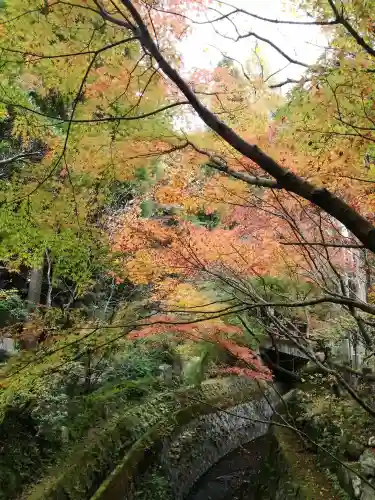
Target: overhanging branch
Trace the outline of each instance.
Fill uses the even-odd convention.
[[[296,84],[301,82],[301,80],[291,79],[292,78],[288,78],[280,83],[274,84],[269,85],[269,88],[274,89],[283,87],[284,85],[296,83]]]
[[[361,46],[367,53],[373,57],[375,57],[375,51],[365,40],[353,27],[349,22],[339,11],[336,5],[334,0],[327,0],[330,6],[338,21],[338,23],[345,27],[346,29],[355,40],[359,46]]]
[[[197,96],[187,83],[163,56],[153,40],[141,16],[131,0],[122,0],[122,4],[126,7],[137,25],[135,32],[139,38],[142,45],[155,59],[161,69],[180,90],[203,121],[209,127],[240,153],[254,162],[276,180],[279,185],[286,190],[292,192],[313,203],[344,224],[368,249],[375,252],[375,229],[373,225],[341,199],[329,191],[323,188],[318,188],[297,175],[287,170],[256,146],[245,141],[232,129],[224,123],[199,100]],[[124,28],[124,21],[117,23]]]
[[[0,159],[0,166],[5,166],[16,161],[21,161],[25,160],[34,156],[40,156],[40,152],[35,151],[33,152],[23,152],[19,153],[7,158]]]
[[[291,242],[286,242],[280,241],[280,244],[286,246],[313,246],[329,248],[337,248],[358,249],[364,249],[364,246],[359,244],[347,244],[333,243],[311,242],[297,242],[299,241]]]

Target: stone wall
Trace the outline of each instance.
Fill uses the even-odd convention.
[[[226,455],[239,447],[264,435],[263,450],[264,458],[258,472],[248,475],[247,480],[251,482],[254,496],[257,500],[319,500],[323,498],[333,500],[343,500],[348,498],[337,480],[333,480],[320,469],[315,456],[307,452],[299,436],[284,422],[278,422],[273,416],[280,399],[277,393],[269,388],[265,398],[260,392],[254,395],[252,400],[231,409],[208,415],[201,416],[181,428],[164,440],[163,447],[159,459],[164,475],[167,479],[174,500],[182,500],[188,496],[194,485],[204,474]]]
[[[172,488],[174,500],[181,500],[189,493],[195,482],[223,457],[233,450],[267,433],[274,406],[278,404],[279,396],[269,387],[266,399],[260,391],[254,394],[253,399],[245,404],[241,404],[230,409],[199,417],[177,431],[164,441],[160,458],[160,462]]]
[[[266,431],[272,411],[264,396],[264,391],[270,395],[271,400],[275,400],[277,396],[266,383],[258,383],[244,377],[228,377],[204,382],[200,387],[193,390],[181,391],[175,395],[176,403],[174,411],[171,406],[168,414],[161,415],[156,423],[143,421],[144,431],[93,496],[91,500],[133,499],[134,484],[139,476],[154,463],[157,457],[161,458],[165,470],[173,483],[172,486],[177,495],[183,495],[200,475],[222,456],[245,440],[246,442]],[[206,450],[202,446],[200,453],[206,453],[212,429],[217,429],[212,434],[213,442],[217,443],[215,452],[213,446],[207,456],[204,469],[198,466],[198,461],[194,462],[189,471],[180,469],[188,464],[179,460],[187,451],[183,437],[188,425],[192,430],[200,424],[206,435]],[[203,439],[203,434],[192,439],[190,449],[191,453],[190,457],[193,461],[194,449],[198,446],[194,439]],[[214,416],[218,411],[222,415],[211,422],[203,419],[208,415]],[[256,431],[254,422],[250,418],[264,421]],[[177,444],[180,435],[183,442],[184,450]],[[178,483],[185,474],[184,486],[180,487]],[[239,438],[234,437],[237,430]],[[183,497],[174,496],[173,500]],[[246,421],[240,414],[247,417]]]

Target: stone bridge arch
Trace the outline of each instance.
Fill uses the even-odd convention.
[[[253,400],[216,413],[200,416],[179,429],[164,441],[160,459],[163,469],[169,480],[174,500],[182,500],[187,496],[194,485],[210,468],[226,455],[240,446],[265,435],[268,431],[271,418],[274,412],[274,408],[280,401],[278,394],[270,387],[267,391],[265,396],[260,396]]]
[[[219,460],[231,451],[248,442],[267,433],[274,410],[280,399],[279,392],[269,384],[250,380],[243,377],[227,377],[229,378],[205,381],[197,393],[189,395],[186,406],[168,418],[163,419],[142,435],[100,487],[90,500],[124,500],[133,498],[134,482],[139,474],[152,464],[156,455],[170,484],[174,500],[183,500],[192,488],[195,482]]]

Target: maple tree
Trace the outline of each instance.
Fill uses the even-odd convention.
[[[140,127],[135,120],[102,127],[93,127],[83,123],[78,127],[66,126],[64,122],[71,112],[80,120],[95,113],[99,118],[103,105],[111,101],[112,109],[130,112],[141,103],[140,87],[145,86],[151,95],[142,101],[142,109],[146,113],[163,92],[163,81],[156,75],[149,81],[150,62],[143,61],[130,39],[123,47],[116,29],[105,29],[89,11],[80,8],[78,13],[65,4],[40,10],[39,2],[32,2],[26,16],[22,15],[23,3],[6,6],[6,21],[1,24],[2,51],[1,59],[4,63],[1,112],[3,130],[1,147],[4,158],[0,164],[14,169],[1,184],[1,201],[3,208],[0,224],[2,233],[1,258],[11,271],[17,271],[23,266],[39,268],[48,254],[53,268],[51,273],[54,284],[61,284],[61,280],[74,283],[75,296],[82,295],[92,287],[100,269],[117,267],[108,259],[107,236],[103,229],[101,213],[114,183],[130,181],[136,177],[139,167],[145,168],[152,163],[147,154],[152,144],[157,152],[163,143],[159,136],[168,133],[170,120],[165,117],[148,120],[148,125]],[[106,39],[113,59],[104,65],[100,60],[101,45]],[[76,96],[80,86],[77,82],[85,76],[85,64],[91,65],[83,95]],[[20,25],[25,31],[22,50],[18,50],[19,39],[17,32]],[[30,117],[25,109],[31,104],[40,111]],[[33,28],[41,19],[45,19],[44,28],[37,33]],[[46,57],[42,54],[47,40],[51,50]]]
[[[307,204],[301,203],[296,204],[285,198],[284,192],[276,196],[272,193],[271,199],[266,197],[266,201],[272,208],[272,203],[278,205],[282,217],[287,224],[287,237],[296,232],[302,246],[307,239],[303,236],[301,239],[301,227],[303,227],[303,223],[301,224],[304,214],[307,221],[305,224],[305,231],[313,240],[318,234],[323,240],[320,245],[324,248],[330,245],[326,241],[326,235],[334,230],[340,233],[340,228],[336,225],[328,218],[326,218]],[[264,168],[268,162],[267,158],[263,157],[264,162],[260,161],[258,152],[251,151],[241,143],[237,136],[231,135],[231,131],[225,129],[220,122],[216,121],[212,115],[206,109],[202,107],[196,96],[197,94],[193,97],[190,90],[180,78],[163,58],[153,45],[146,30],[143,31],[142,21],[137,12],[131,5],[127,5],[138,24],[144,36],[141,40],[144,45],[151,51],[162,68],[188,99],[203,120],[220,136],[225,139],[241,153],[245,152],[245,156],[248,156],[250,160],[256,160],[260,166]],[[300,256],[299,263],[301,268],[301,260],[307,261],[310,267],[312,266],[318,269],[323,281],[322,285],[327,285],[327,275],[330,271],[327,274],[327,268],[333,268],[335,274],[339,274],[333,263],[337,264],[344,256],[344,264],[339,266],[341,270],[348,270],[348,266],[352,266],[356,257],[341,250],[332,251],[332,249],[317,252],[313,250],[313,258],[311,255],[311,250],[306,251],[304,255]],[[301,150],[299,156],[300,164],[296,163],[298,153],[295,150],[295,148],[289,148],[287,144],[283,151],[280,147],[279,141],[268,149],[274,150],[277,155],[281,158],[281,166],[285,168],[292,164],[289,168],[289,172],[293,171],[303,175],[308,174],[311,179],[320,184],[323,179],[323,185],[328,185],[324,178],[324,171],[322,176],[319,175],[320,167],[317,170],[317,175],[311,176],[309,169],[313,164],[316,168],[316,163],[308,157],[309,151]],[[345,154],[340,151],[330,149],[330,151],[326,158],[323,158],[323,164],[330,165],[328,171],[331,177],[336,174],[332,167],[339,170],[353,159],[359,155],[363,154],[363,148],[362,143],[353,143],[347,144],[340,144],[341,148],[351,153]],[[245,179],[241,175],[241,169],[232,169],[228,160],[222,161],[218,153],[215,158],[216,152],[208,155],[211,160],[211,164],[215,168],[235,177],[241,176],[243,180],[249,184],[262,185],[266,187],[282,188],[285,187],[276,175],[277,182],[271,185],[269,179],[261,180],[257,176]],[[354,231],[351,223],[341,217],[336,213],[332,212],[332,208],[335,208],[335,200],[331,198],[326,206],[324,196],[330,197],[329,193],[324,189],[317,190],[316,193],[323,198],[323,208],[321,203],[313,197],[306,196],[306,191],[303,195],[308,201],[312,201],[322,208],[326,209],[329,215],[334,215],[341,222],[342,222],[358,236],[358,232]],[[176,196],[176,187],[177,193],[188,186],[191,193],[191,183],[184,182],[177,173],[175,180],[175,184],[172,183],[172,189],[167,192],[165,187],[159,194],[161,201],[176,201],[169,195],[175,193],[175,200],[179,195]],[[337,190],[335,184],[331,182],[330,186],[334,189],[342,196],[350,200],[349,203],[354,207],[359,208],[358,204],[355,200],[361,197],[359,189],[355,190],[341,189],[345,186],[340,186],[341,190]],[[337,13],[333,8],[333,12],[336,16],[334,24],[341,24],[343,18],[343,14]],[[342,205],[340,210],[341,214],[352,214],[350,207]],[[282,226],[279,222],[275,228],[285,239],[285,228],[283,232]],[[335,99],[325,93],[325,95],[330,102],[330,106],[334,105]],[[292,101],[293,105],[298,109],[299,103],[298,99],[293,98]],[[288,174],[295,184],[298,184],[298,179],[292,174]],[[315,93],[308,90],[304,91],[310,100],[310,94],[313,98]],[[244,252],[239,252],[240,255],[249,257],[249,248]],[[369,46],[365,43],[360,45],[365,48],[367,53],[372,51],[366,50]],[[365,335],[369,348],[373,344],[369,341],[369,337]],[[296,218],[291,210],[292,208],[296,214],[298,208],[299,214]],[[360,237],[359,239],[370,248],[372,247]],[[371,212],[371,208],[366,208],[365,215]],[[288,133],[293,133],[293,129],[286,127]],[[367,85],[366,79],[362,79],[361,84]],[[327,109],[327,105],[322,101],[322,108]],[[299,120],[293,120],[293,126],[297,125]],[[342,240],[340,237],[341,242],[336,240],[336,245],[339,247]],[[367,58],[368,54],[361,54],[360,57]],[[204,80],[204,75],[199,75],[200,81]],[[366,141],[371,141],[371,136],[365,137]],[[295,191],[292,186],[291,191],[301,194],[299,190]],[[357,220],[356,229],[359,229],[359,220]],[[347,21],[344,21],[343,25],[346,29]],[[310,140],[312,144],[316,147],[316,142]],[[336,159],[336,164],[332,165],[334,159]],[[281,258],[285,261],[285,253]],[[371,60],[367,62],[371,67]],[[262,140],[258,138],[258,145]],[[213,261],[217,261],[217,254]],[[224,82],[221,89],[225,88]],[[331,135],[336,135],[334,130]],[[351,243],[349,240],[348,244],[349,248]],[[354,248],[356,244],[354,240],[353,244]],[[212,250],[212,244],[208,247]],[[277,201],[272,200],[275,196]],[[207,267],[203,265],[204,271]],[[263,234],[263,241],[266,239]],[[230,112],[228,109],[228,114],[230,117]],[[231,264],[234,265],[233,258]],[[267,135],[268,142],[270,137]],[[344,241],[341,245],[345,246]],[[345,293],[342,289],[342,292],[345,296]],[[336,283],[333,284],[335,289]],[[321,131],[317,131],[318,135]],[[233,268],[229,270],[233,272]],[[344,298],[340,300],[348,300]],[[330,300],[328,298],[323,300]],[[337,99],[336,95],[333,96]],[[339,82],[339,86],[342,84]],[[252,260],[250,256],[249,260]]]
[[[221,4],[220,14],[211,2],[149,2],[124,0],[120,2],[89,1],[77,5],[57,0],[41,8],[35,1],[26,12],[20,1],[6,7],[6,20],[1,26],[2,53],[7,81],[1,96],[4,115],[17,111],[12,131],[26,142],[28,137],[43,138],[48,147],[36,176],[35,192],[43,193],[51,182],[65,184],[60,199],[66,201],[70,188],[80,209],[82,221],[90,221],[93,199],[74,187],[81,175],[90,177],[89,186],[96,186],[95,203],[101,204],[103,187],[112,181],[131,182],[139,167],[161,166],[161,173],[147,193],[137,193],[112,227],[109,241],[118,256],[115,280],[128,279],[141,286],[153,285],[155,299],[162,298],[169,307],[178,288],[199,279],[213,279],[232,287],[234,303],[259,308],[268,304],[249,282],[255,277],[281,274],[318,285],[324,294],[315,293],[311,301],[283,299],[286,307],[308,307],[310,302],[339,304],[353,312],[360,311],[372,314],[371,305],[350,295],[341,277],[355,272],[361,245],[373,251],[372,191],[363,184],[337,183],[338,171],[348,178],[361,175],[360,157],[371,157],[372,126],[371,89],[373,58],[370,7],[363,8],[353,1],[341,11],[333,0],[301,3],[305,10],[314,12],[317,19],[301,23],[318,24],[330,31],[335,57],[327,57],[308,69],[284,105],[266,84],[264,72],[254,72],[255,59],[246,67],[225,56],[213,71],[200,68],[185,78],[177,43],[206,14],[206,22],[215,26],[224,18],[231,21],[239,14],[250,20],[253,13]],[[189,123],[189,104],[208,128],[190,132],[176,132],[178,120]],[[269,44],[292,64],[302,64],[257,33],[236,32],[234,39],[254,38]],[[24,22],[40,27],[39,33],[30,29],[22,40],[17,39],[17,26]],[[328,108],[333,113],[328,135],[322,128]],[[53,215],[40,214],[42,226],[52,226]],[[279,111],[270,125],[269,112],[277,107]],[[148,217],[143,217],[147,205],[154,207]],[[29,199],[30,192],[22,185],[21,193]],[[96,235],[89,222],[88,233]],[[68,217],[75,213],[72,202]],[[298,137],[298,148],[291,140]],[[264,23],[276,22],[264,17]]]
[[[225,363],[215,359],[215,368],[209,375],[238,375],[271,382],[281,365],[259,354],[259,345],[266,337],[274,347],[281,338],[300,350],[325,376],[344,388],[369,415],[375,416],[374,408],[356,391],[356,382],[366,378],[361,361],[372,360],[374,349],[374,165],[374,53],[373,1],[304,0],[293,5],[308,14],[308,18],[284,20],[259,16],[246,9],[211,0],[102,0],[29,2],[13,1],[0,6],[0,63],[3,71],[0,92],[0,260],[7,270],[39,270],[48,282],[49,297],[35,315],[21,308],[14,291],[4,294],[8,315],[28,318],[21,332],[18,324],[13,329],[15,339],[37,338],[41,348],[34,358],[29,351],[12,364],[3,383],[7,398],[17,391],[24,372],[39,378],[54,372],[65,375],[73,365],[87,393],[95,389],[95,368],[122,349],[143,345],[150,354],[163,348],[164,343],[198,349],[209,344],[226,354]],[[197,25],[210,25],[224,40],[257,40],[247,62],[237,61],[217,46],[222,58],[214,68],[198,67],[186,72],[181,43]],[[253,18],[267,26],[295,24],[322,26],[329,44],[316,63],[309,66],[251,26]],[[99,306],[102,316],[69,323],[58,315],[51,293],[52,281],[59,295],[65,281],[75,297],[96,294],[105,280],[107,287]],[[272,48],[289,63],[305,69],[300,79],[280,80],[261,57],[264,44]],[[351,353],[342,365],[333,359],[326,344],[348,342]],[[293,84],[283,97],[276,90]],[[70,297],[63,306],[69,309],[73,303]]]

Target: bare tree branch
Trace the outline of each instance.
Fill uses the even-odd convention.
[[[334,25],[340,22],[336,20],[326,21],[307,21],[285,20],[275,19],[263,17],[256,14],[250,12],[242,8],[238,8],[226,2],[220,2],[220,4],[225,5],[233,9],[231,12],[224,14],[218,16],[218,17],[204,21],[195,20],[183,14],[154,6],[152,6],[152,9],[161,12],[178,16],[188,20],[195,24],[202,25],[215,23],[220,21],[225,20],[236,14],[244,14],[259,20],[275,24],[297,25],[306,26],[327,26]],[[210,10],[218,11],[210,6]]]
[[[341,178],[345,178],[350,180],[354,180],[356,181],[368,183],[375,184],[375,180],[372,180],[360,178],[350,176],[346,176],[340,175]]]
[[[252,13],[242,8],[236,8],[228,2],[220,1],[220,3],[229,7],[230,7],[236,10],[229,15],[233,15],[235,13],[242,13],[252,17],[259,20],[271,23],[278,24],[294,25],[317,26],[326,26],[338,24],[340,22],[336,19],[328,21],[305,21],[287,20],[283,20],[268,18]]]
[[[281,241],[279,242],[281,245],[288,246],[313,246],[331,248],[349,248],[347,249],[353,248],[358,249],[362,249],[366,248],[362,245],[356,244],[345,244],[333,243],[311,242],[308,241],[304,242],[287,242]]]
[[[302,197],[320,207],[346,226],[368,249],[375,251],[375,229],[372,224],[342,200],[326,189],[317,187],[284,168],[255,145],[250,144],[240,137],[235,131],[218,119],[218,117],[204,106],[190,87],[173,67],[167,61],[159,51],[138,11],[131,0],[122,0],[123,5],[127,8],[138,26],[135,31],[145,49],[155,58],[161,69],[176,85],[182,92],[203,121],[229,144],[235,149],[253,161],[269,174],[276,179],[281,187]],[[128,23],[111,18],[112,22],[129,29]]]
[[[334,13],[339,24],[343,25],[346,29],[361,47],[369,54],[373,57],[375,57],[375,51],[365,40],[353,27],[345,17],[339,11],[336,5],[334,0],[327,0],[332,9],[333,13]]]
[[[21,152],[7,158],[0,159],[0,166],[8,165],[9,164],[18,161],[22,161],[31,158],[31,157],[40,156],[41,153],[37,151],[32,151],[28,152]]]
[[[253,176],[240,172],[238,172],[228,167],[224,159],[219,158],[211,153],[196,146],[191,141],[187,141],[185,145],[190,145],[194,150],[203,155],[209,158],[208,166],[214,169],[224,173],[232,177],[236,178],[245,182],[249,184],[261,187],[265,187],[275,189],[281,189],[281,187],[277,182],[272,179],[261,178]]]
[[[222,165],[217,164],[219,163],[208,163],[208,167],[209,166],[230,176],[236,178],[245,182],[250,185],[275,189],[283,189],[277,182],[272,179],[260,178],[241,173],[229,168],[229,167]]]
[[[280,88],[284,86],[285,85],[295,83],[300,83],[301,81],[302,80],[290,79],[292,78],[287,78],[287,79],[279,83],[275,84],[272,84],[268,86],[272,89]]]
[[[308,68],[311,66],[307,64],[297,60],[293,58],[286,53],[273,42],[270,40],[261,36],[254,32],[248,32],[247,34],[241,35],[238,36],[236,41],[239,40],[252,37],[269,45],[286,59],[289,63],[302,66],[306,68]]]
[[[19,49],[14,49],[7,47],[0,46],[0,50],[11,53],[19,54],[23,56],[29,56],[35,58],[35,60],[50,59],[66,58],[87,55],[92,55],[98,51],[96,50],[79,51],[77,52],[67,53],[52,55],[26,51]],[[109,44],[105,46],[99,50],[104,51],[113,48],[138,38],[133,37],[132,38],[128,38]]]
[[[4,104],[30,112],[50,119],[55,120],[60,123],[82,124],[86,123],[101,123],[108,122],[131,121],[148,118],[178,106],[187,105],[191,103],[188,101],[180,101],[166,105],[162,107],[157,109],[140,115],[132,116],[120,115],[122,116],[110,116],[102,118],[72,119],[73,120],[64,119],[41,112],[23,105],[6,101],[0,100]]]

